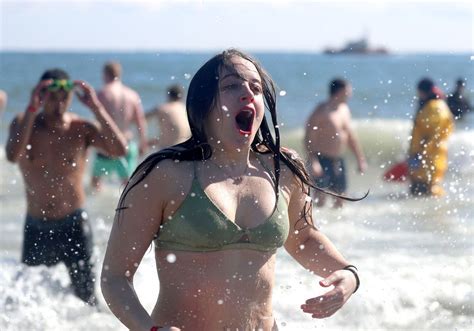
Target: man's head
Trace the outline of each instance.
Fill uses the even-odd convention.
[[[169,87],[167,91],[169,101],[179,101],[183,99],[184,94],[184,90],[181,86],[176,84]]]
[[[72,100],[72,92],[74,85],[69,76],[64,70],[56,68],[54,69],[50,69],[44,72],[39,81],[52,80],[52,82],[45,90],[41,92],[42,94],[44,109],[47,112],[59,115],[65,112],[69,107]]]
[[[459,92],[465,91],[464,90],[466,84],[464,79],[460,78],[456,81],[456,90]]]
[[[352,89],[350,83],[345,80],[341,78],[337,78],[333,80],[332,80],[329,85],[329,92],[331,99],[335,99],[339,100],[343,102],[347,101],[352,95]]]
[[[108,83],[114,81],[118,81],[121,79],[122,69],[120,63],[114,61],[110,61],[105,64],[103,68],[103,78],[106,83]]]
[[[420,100],[423,103],[427,101],[432,99],[436,99],[437,97],[435,89],[435,84],[433,80],[431,78],[425,77],[418,82],[417,89],[417,93]]]

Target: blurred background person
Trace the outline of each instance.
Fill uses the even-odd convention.
[[[99,151],[96,155],[93,166],[92,173],[92,180],[91,185],[98,192],[101,187],[101,177],[111,175],[116,172],[124,185],[137,165],[138,157],[144,154],[147,149],[146,133],[147,127],[140,98],[137,92],[136,92],[121,82],[122,68],[119,62],[107,62],[103,68],[103,78],[104,84],[103,88],[99,91],[98,96],[105,109],[116,123],[126,138],[128,143],[127,148],[127,153],[124,157],[116,158]],[[134,140],[134,135],[132,129],[132,124],[136,125],[139,136],[139,146]]]
[[[184,89],[179,85],[175,84],[168,87],[167,92],[168,101],[157,106],[146,114],[146,119],[151,120],[155,119],[159,130],[156,138],[152,138],[148,142],[149,147],[159,150],[168,147],[178,144],[188,139],[191,135],[185,105],[183,101],[184,95]]]
[[[445,101],[441,91],[430,78],[424,78],[417,84],[417,93],[419,100],[419,106],[414,121],[409,150],[409,156],[408,160],[410,184],[410,192],[414,195],[427,195],[440,196],[444,194],[441,183],[448,166],[448,154],[447,141],[454,128],[453,117]]]
[[[126,141],[118,128],[100,103],[93,88],[83,81],[71,81],[68,74],[60,69],[51,69],[44,73],[32,93],[28,107],[12,121],[6,145],[6,155],[9,162],[18,163],[25,184],[27,212],[23,234],[22,263],[31,266],[45,265],[50,266],[63,262],[68,270],[74,294],[82,300],[91,305],[95,305],[97,301],[94,291],[95,278],[92,257],[93,248],[91,228],[88,218],[88,213],[84,210],[85,194],[83,183],[89,147],[96,147],[112,156],[120,156],[125,154]],[[73,95],[73,88],[81,102],[91,110],[97,119],[98,125],[88,121],[69,111]]]
[[[471,111],[472,107],[469,99],[465,91],[466,83],[464,79],[460,78],[456,81],[456,85],[454,91],[448,96],[447,101],[449,108],[456,119],[462,119],[465,115]]]
[[[329,99],[319,104],[309,118],[306,124],[306,130],[304,144],[306,151],[309,164],[309,169],[319,187],[326,188],[336,193],[341,194],[346,192],[347,185],[345,165],[343,155],[348,145],[357,159],[359,173],[365,172],[367,165],[362,149],[352,127],[351,118],[351,112],[346,101],[352,96],[352,87],[348,82],[339,78],[337,78],[330,82],[329,89]],[[315,191],[315,196],[318,206],[324,206],[326,197],[325,195]],[[342,207],[342,199],[336,198],[334,207]]]
[[[0,90],[0,113],[1,115],[6,108],[8,99],[8,96],[6,92],[2,90]]]

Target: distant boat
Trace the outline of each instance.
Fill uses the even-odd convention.
[[[322,52],[325,54],[335,55],[336,54],[378,54],[382,55],[389,54],[389,52],[386,48],[382,47],[373,48],[369,46],[369,41],[365,38],[361,38],[363,39],[348,42],[344,47],[339,49],[331,48],[327,48]]]

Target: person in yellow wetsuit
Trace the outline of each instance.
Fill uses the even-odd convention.
[[[408,160],[409,168],[409,177],[411,182],[410,191],[413,195],[427,195],[440,196],[444,194],[441,184],[442,180],[447,169],[448,158],[447,140],[454,128],[453,116],[444,100],[443,94],[439,88],[437,88],[432,80],[428,78],[424,78],[418,84],[417,91],[420,102],[419,108],[415,117],[414,122]]]

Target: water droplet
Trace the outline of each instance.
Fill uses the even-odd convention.
[[[219,299],[218,301],[217,299],[217,304],[220,305],[221,305],[225,302],[221,299]]]
[[[166,258],[167,262],[171,263],[175,263],[176,261],[176,255],[172,253],[171,253],[167,255]]]
[[[283,90],[279,92],[280,97],[281,96],[284,96],[288,93],[284,90]]]

